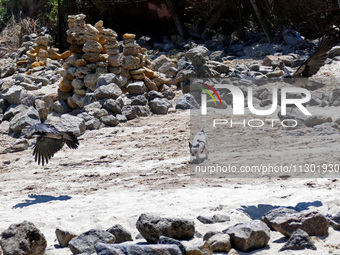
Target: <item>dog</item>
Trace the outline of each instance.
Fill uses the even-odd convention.
[[[204,129],[205,121],[200,131],[196,134],[192,142],[189,142],[189,146],[190,152],[192,156],[195,156],[197,161],[200,162],[199,154],[205,152],[206,156],[206,160],[208,160],[208,153],[209,155],[208,148],[208,139],[206,133],[205,134]]]

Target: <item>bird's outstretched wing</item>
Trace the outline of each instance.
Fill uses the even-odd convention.
[[[53,133],[61,135],[61,134],[57,129],[53,127],[42,123],[37,123],[39,124],[35,124],[29,127],[28,130],[30,133],[31,134],[36,134],[49,133]]]
[[[63,140],[67,145],[70,149],[77,149],[79,145],[79,142],[76,136],[71,132],[64,132],[62,133],[63,139]]]
[[[64,143],[62,138],[61,135],[58,139],[55,134],[47,133],[46,135],[38,137],[36,143],[34,147],[33,154],[35,157],[35,162],[39,161],[38,162],[38,166],[41,162],[44,167],[45,162],[47,164],[49,159],[51,159],[54,155],[57,152],[62,148]]]
[[[313,54],[301,65],[293,75],[293,77],[297,78],[300,77],[310,77],[317,73],[324,64],[328,56],[328,51],[331,49],[338,39],[338,36],[327,36],[322,39],[322,40],[321,44]]]

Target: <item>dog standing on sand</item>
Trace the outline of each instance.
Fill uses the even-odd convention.
[[[200,161],[199,154],[205,152],[206,156],[206,160],[208,160],[208,154],[209,154],[207,146],[208,146],[208,139],[206,133],[205,134],[204,129],[205,121],[200,131],[196,134],[192,142],[189,142],[189,144],[190,152],[192,156],[196,156],[196,160],[197,160],[199,164]]]

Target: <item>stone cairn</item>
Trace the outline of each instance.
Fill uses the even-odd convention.
[[[103,21],[98,21],[94,26],[85,23],[86,15],[82,14],[68,16],[69,29],[67,32],[67,41],[71,44],[70,51],[72,54],[64,65],[61,71],[62,79],[59,86],[60,99],[65,100],[71,109],[82,108],[92,101],[91,96],[98,87],[98,79],[102,74],[111,73],[115,75],[119,86],[123,93],[140,94],[149,90],[160,91],[159,87],[164,84],[171,85],[171,79],[167,79],[165,75],[152,70],[151,63],[144,47],[143,49],[136,43],[134,34],[124,34],[123,50],[120,54],[119,45],[117,38],[117,33],[111,29],[103,28]],[[144,89],[137,90],[131,85],[132,91],[128,90],[129,84],[139,82]]]

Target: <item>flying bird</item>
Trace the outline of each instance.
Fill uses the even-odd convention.
[[[78,149],[79,143],[77,137],[71,132],[63,132],[58,130],[54,127],[42,123],[38,123],[28,128],[28,133],[27,135],[30,139],[33,135],[37,135],[36,143],[34,147],[33,154],[35,157],[35,162],[39,161],[38,162],[38,166],[41,162],[44,167],[45,162],[47,164],[49,160],[53,157],[55,153],[62,149],[65,143],[71,149]]]
[[[328,56],[328,53],[335,44],[338,43],[340,37],[338,31],[336,30],[337,34],[330,35],[328,36],[324,36],[319,47],[316,50],[296,71],[293,75],[292,78],[310,77],[317,73],[324,64]]]

